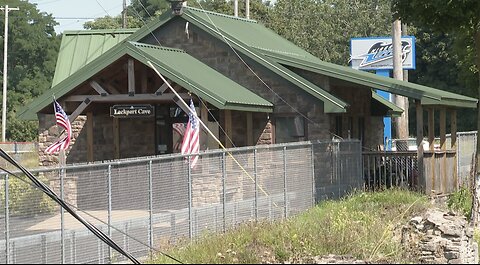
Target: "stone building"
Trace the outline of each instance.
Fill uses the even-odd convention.
[[[42,165],[52,165],[58,162],[57,155],[45,155],[44,150],[58,138],[60,132],[54,122],[52,99],[56,98],[70,116],[74,129],[73,142],[67,153],[67,163],[99,161],[179,152],[182,125],[188,118],[176,102],[180,101],[156,72],[157,70],[185,101],[193,100],[199,116],[226,147],[310,140],[328,140],[335,136],[360,139],[365,148],[374,148],[383,143],[383,116],[399,115],[403,110],[371,92],[375,89],[409,97],[426,106],[475,107],[478,100],[428,87],[383,77],[322,61],[255,21],[184,7],[181,16],[168,11],[140,29],[72,31],[64,32],[52,88],[24,108],[19,114],[22,119],[39,119],[39,149]],[[204,133],[200,136],[201,150],[219,148],[217,143]],[[131,108],[131,115],[126,115]]]

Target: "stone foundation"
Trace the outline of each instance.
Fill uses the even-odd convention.
[[[478,245],[473,239],[473,227],[469,225],[465,217],[443,212],[439,210],[431,210],[423,217],[419,216],[412,218],[408,224],[402,230],[402,242],[411,252],[412,257],[416,258],[421,263],[446,264],[478,264]]]

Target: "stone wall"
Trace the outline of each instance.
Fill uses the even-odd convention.
[[[63,129],[56,125],[56,120],[54,114],[38,114],[39,126],[39,139],[38,137],[39,146],[38,150],[39,154],[39,160],[40,166],[53,166],[59,164],[59,159],[58,152],[50,155],[45,153],[46,148],[55,142],[60,139],[60,134]],[[71,122],[72,128],[72,138],[70,148],[65,152],[67,157],[67,163],[70,163],[70,153],[74,145],[75,146],[85,146],[85,151],[81,150],[75,151],[73,156],[84,157],[84,161],[86,161],[86,145],[80,144],[75,145],[77,141],[81,142],[81,138],[85,137],[82,133],[83,126],[86,122],[86,116],[78,116],[75,121]]]
[[[408,224],[402,228],[402,243],[409,249],[412,256],[422,263],[449,264],[478,264],[478,245],[473,239],[473,227],[469,225],[465,217],[449,213],[434,209],[428,212],[425,217],[419,216],[412,218]]]
[[[159,45],[156,39],[160,40],[162,46],[172,47],[182,49],[207,65],[267,100],[275,105],[274,114],[269,118],[274,119],[276,113],[281,114],[296,113],[297,110],[316,124],[309,123],[308,133],[309,139],[320,139],[325,140],[330,138],[329,116],[323,112],[323,103],[301,89],[293,85],[259,64],[245,56],[241,56],[245,62],[263,81],[258,79],[226,44],[208,35],[198,28],[193,25],[189,24],[189,35],[185,35],[185,22],[179,18],[171,21],[163,27],[154,31],[155,39],[150,35],[146,36],[143,42],[155,45]],[[266,143],[267,136],[263,135],[260,142]],[[234,142],[242,142],[244,134],[240,140],[234,138]],[[267,133],[274,128],[264,128]],[[267,125],[264,120],[260,124]],[[280,95],[283,98],[279,98],[276,94]],[[238,126],[245,126],[241,124]]]

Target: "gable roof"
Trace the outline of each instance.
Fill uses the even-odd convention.
[[[253,20],[248,20],[207,11],[203,11],[192,7],[185,7],[182,18],[200,28],[221,41],[226,42],[234,48],[266,68],[318,99],[324,102],[324,113],[337,113],[346,112],[347,103],[283,66],[257,52],[256,49],[274,50],[285,53],[301,57],[314,57],[312,55]],[[135,41],[140,41],[152,32],[152,30],[162,26],[172,19],[179,16],[172,15],[170,11],[162,15],[130,36],[128,40]],[[233,30],[233,32],[227,32],[224,30]],[[253,45],[251,48],[247,43]],[[251,33],[256,32],[257,36]],[[259,38],[258,42],[255,37]]]
[[[471,108],[476,108],[477,99],[412,83],[379,76],[374,74],[322,61],[274,32],[253,20],[249,20],[202,10],[190,7],[186,7],[181,17],[220,40],[227,43],[240,52],[246,55],[325,102],[326,106],[325,112],[341,112],[341,109],[346,107],[346,103],[313,84],[307,81],[285,67],[285,65],[294,67],[365,86],[420,100],[425,105],[441,105]],[[157,28],[166,23],[175,16],[168,12],[157,20],[137,31],[130,38],[138,41],[150,33],[152,28]]]
[[[273,112],[273,104],[258,96],[244,87],[234,82],[186,53],[182,50],[131,42],[124,42],[103,54],[84,67],[43,94],[19,112],[19,117],[23,119],[36,119],[36,113],[47,107],[51,104],[53,95],[60,98],[68,93],[73,89],[84,82],[109,65],[126,55],[130,56],[146,65],[150,61],[162,75],[202,98],[214,106],[220,109],[225,109],[258,112]]]
[[[117,29],[113,30],[109,30],[69,31],[64,31],[62,35],[62,39],[57,61],[54,77],[52,83],[52,87],[56,85],[75,72],[94,60],[101,55],[116,45],[124,40],[139,29]]]

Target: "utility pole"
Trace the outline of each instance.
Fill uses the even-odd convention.
[[[246,0],[246,18],[249,19],[250,19],[250,1],[248,0]]]
[[[399,80],[404,80],[403,73],[402,51],[401,34],[401,22],[398,18],[393,23],[392,28],[392,32],[393,38],[392,37],[393,50],[393,78]],[[408,99],[405,97],[399,95],[395,95],[395,101],[396,105],[405,110],[400,117],[396,118],[396,137],[400,139],[407,139],[409,135],[408,128]]]
[[[234,16],[237,17],[238,17],[238,0],[234,0]]]
[[[127,28],[127,7],[126,0],[123,0],[123,4],[122,19],[122,28]]]
[[[7,90],[7,62],[8,40],[8,15],[9,11],[17,11],[19,10],[18,6],[17,8],[9,8],[7,4],[4,8],[0,8],[0,10],[4,11],[5,13],[5,20],[4,25],[5,23],[4,38],[4,58],[3,79],[3,88],[2,109],[2,142],[6,142],[6,112]]]

